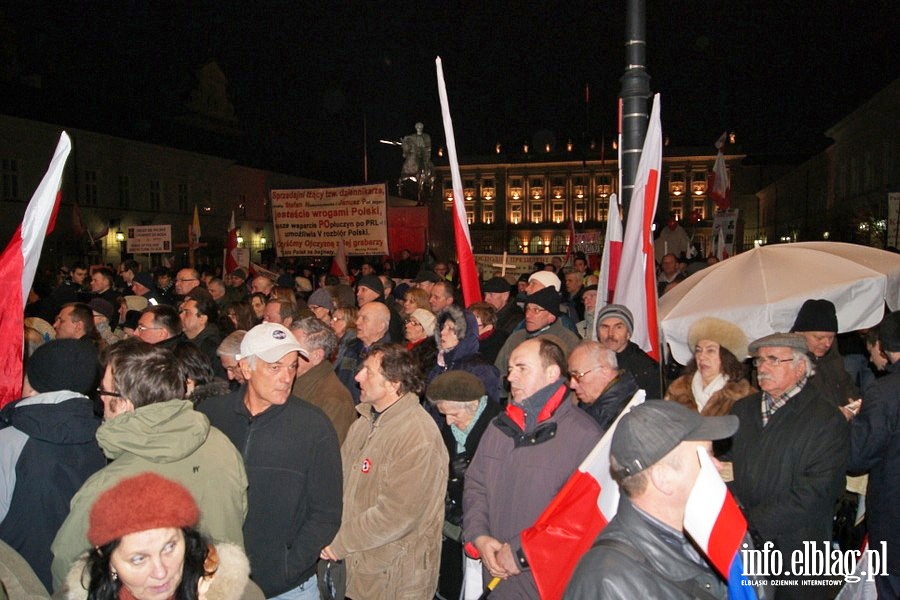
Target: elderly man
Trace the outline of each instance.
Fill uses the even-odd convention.
[[[835,305],[828,300],[822,299],[815,300],[811,299],[804,302],[790,331],[800,333],[806,341],[808,355],[815,367],[816,375],[810,379],[810,385],[824,398],[837,407],[843,406],[852,400],[859,398],[859,391],[844,368],[843,360],[835,343],[838,327]]]
[[[435,283],[443,280],[444,279],[431,270],[423,270],[416,275],[416,276],[412,281],[413,286],[425,290],[429,295]]]
[[[95,332],[92,308],[87,304],[76,302],[63,305],[56,318],[53,324],[53,328],[56,333],[56,339],[81,339],[86,337],[90,338]]]
[[[805,543],[830,546],[834,505],[844,485],[850,447],[848,425],[841,412],[819,395],[808,381],[814,370],[806,352],[806,340],[799,334],[776,333],[753,341],[748,347],[758,371],[758,384],[761,392],[736,401],[731,412],[740,418],[740,426],[734,437],[730,452],[734,472],[733,491],[744,508],[751,529],[787,557],[795,551],[802,551]],[[775,598],[822,597],[822,587],[781,588]]]
[[[661,296],[686,278],[682,272],[676,255],[670,253],[665,255],[661,258],[659,273],[657,279],[657,295]]]
[[[138,325],[135,329],[135,336],[145,342],[154,345],[158,344],[169,349],[173,349],[175,345],[184,340],[184,336],[182,332],[182,323],[178,311],[172,306],[161,304],[154,306],[150,306],[143,311],[138,321]]]
[[[357,319],[357,337],[348,344],[346,351],[339,364],[335,365],[335,371],[340,381],[350,392],[354,400],[354,404],[359,404],[360,390],[356,382],[355,377],[359,367],[374,344],[391,342],[388,333],[390,318],[390,312],[385,304],[377,302],[370,302],[362,307],[359,311]]]
[[[598,294],[598,284],[590,284],[583,287],[582,299],[584,303],[584,318],[576,324],[576,332],[584,339],[594,339],[596,332],[594,325],[594,316]]]
[[[320,410],[290,395],[302,349],[290,331],[276,323],[264,323],[249,330],[242,340],[239,365],[247,384],[230,394],[204,401],[197,408],[209,417],[211,423],[222,430],[242,454],[249,479],[249,510],[244,528],[244,537],[254,579],[268,598],[317,598],[316,566],[319,550],[332,539],[340,524],[342,496],[340,451],[334,429]]]
[[[403,332],[403,320],[397,311],[393,309],[386,303],[384,295],[384,288],[380,278],[376,275],[368,275],[360,278],[357,284],[356,294],[357,304],[361,309],[369,303],[380,303],[389,309],[389,331],[390,341],[400,342],[404,339]]]
[[[631,409],[620,421],[613,436],[610,452],[611,470],[621,492],[616,515],[603,530],[591,549],[584,555],[571,579],[565,596],[566,600],[662,598],[677,600],[724,600],[729,597],[726,585],[684,535],[683,524],[686,502],[700,471],[698,451],[711,452],[711,442],[731,436],[739,425],[734,416],[704,417],[674,402],[651,400]]]
[[[556,292],[561,292],[561,282],[558,276],[554,272],[542,270],[531,274],[528,278],[525,291],[529,295],[548,287],[554,288]]]
[[[505,579],[491,594],[492,598],[539,598],[536,585],[522,550],[520,532],[531,526],[600,438],[601,432],[595,421],[570,400],[565,378],[567,368],[564,350],[550,339],[544,337],[524,341],[513,351],[508,363],[511,400],[504,413],[494,420],[482,437],[477,452],[466,473],[463,507],[463,538],[474,546],[488,575]]]
[[[866,513],[870,549],[880,550],[882,541],[893,547],[900,538],[900,312],[895,311],[884,319],[879,329],[879,343],[889,362],[886,376],[877,380],[866,390],[861,409],[850,424],[851,436],[850,472],[869,473],[866,501]],[[887,555],[887,576],[879,575],[875,580],[879,598],[900,597],[900,554],[895,550]]]
[[[231,333],[222,340],[217,349],[217,354],[229,381],[232,391],[243,384],[245,381],[243,374],[239,366],[238,360],[240,355],[240,345],[246,333],[244,330],[236,330]]]
[[[176,275],[174,288],[176,296],[184,297],[188,295],[191,291],[199,286],[201,282],[199,274],[195,269],[189,268],[185,268],[178,271]]]
[[[272,298],[267,301],[265,307],[263,317],[264,322],[278,323],[289,329],[293,322],[296,314],[297,307],[294,303],[276,298]]]
[[[261,276],[254,277],[251,283],[250,293],[261,293],[268,298],[270,295],[275,285],[275,281],[266,276],[260,275]]]
[[[227,287],[226,294],[227,302],[241,301],[247,294],[246,282],[247,274],[243,268],[238,268],[224,276],[224,282]]]
[[[524,319],[524,313],[515,302],[515,298],[511,291],[511,285],[504,277],[494,277],[483,284],[484,300],[495,308],[497,321],[496,327],[498,331],[503,331],[507,336],[512,334],[516,327]]]
[[[147,272],[140,272],[135,274],[131,282],[131,290],[134,295],[140,296],[146,299],[148,304],[155,305],[159,304],[159,300],[155,295],[156,286],[153,280],[153,276]]]
[[[566,297],[565,301],[568,307],[568,314],[572,321],[577,323],[584,318],[585,304],[583,299],[584,289],[584,274],[577,271],[574,271],[565,273],[565,283]]]
[[[578,401],[578,405],[597,421],[601,428],[605,432],[639,388],[634,378],[629,372],[619,369],[615,353],[596,341],[583,341],[573,349],[568,358],[570,386]]]
[[[662,392],[665,386],[661,382],[662,375],[660,369],[659,363],[646,354],[639,346],[630,340],[633,330],[634,319],[630,310],[623,305],[615,304],[608,304],[597,313],[597,340],[603,345],[616,353],[619,367],[630,372],[634,377],[641,389],[646,390],[647,398],[654,399],[662,398]]]
[[[221,431],[211,426],[207,418],[194,410],[191,401],[183,400],[185,384],[179,363],[171,351],[133,339],[126,339],[107,350],[105,370],[98,393],[104,409],[104,421],[95,434],[102,450],[112,462],[88,479],[71,501],[71,510],[51,546],[54,555],[52,570],[55,589],[59,588],[74,561],[90,546],[86,536],[90,508],[99,495],[123,479],[143,472],[150,471],[179,482],[192,493],[201,510],[201,530],[214,539],[243,545],[241,526],[247,513],[247,478],[240,454]]]
[[[431,290],[429,297],[429,304],[433,313],[437,315],[443,309],[454,304],[454,288],[451,282],[445,280],[435,283]]]
[[[343,444],[350,427],[357,417],[353,397],[334,372],[333,366],[327,359],[336,352],[338,341],[337,336],[329,326],[315,317],[308,317],[292,323],[291,330],[307,359],[298,361],[298,369],[292,391],[293,395],[306,401],[322,410],[330,420],[336,431],[339,443]]]
[[[207,289],[217,304],[220,309],[223,309],[228,302],[228,300],[226,296],[227,292],[226,286],[222,280],[217,278],[212,278],[207,284]]]
[[[344,560],[347,566],[347,596],[371,600],[403,598],[433,599],[437,585],[448,468],[448,454],[434,420],[418,403],[423,383],[408,351],[396,344],[380,344],[371,349],[356,377],[361,389],[361,404],[356,408],[361,416],[351,427],[342,449],[344,472],[344,508],[340,529],[330,544],[321,551],[321,558],[329,560]]]
[[[525,310],[524,328],[516,331],[507,339],[500,351],[494,364],[501,373],[506,372],[510,356],[516,347],[525,340],[548,335],[552,335],[557,338],[566,353],[570,352],[579,341],[578,336],[565,327],[560,321],[560,293],[550,286],[542,288],[526,297]],[[540,273],[553,274],[546,271]]]

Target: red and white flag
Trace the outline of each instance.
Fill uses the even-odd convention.
[[[657,204],[661,172],[662,138],[659,112],[660,108],[659,94],[655,94],[647,132],[636,174],[625,228],[619,279],[616,283],[615,303],[625,305],[634,314],[634,328],[631,339],[649,355],[659,362],[660,356],[655,266],[652,227]]]
[[[600,281],[595,312],[595,323],[598,312],[613,300],[621,260],[623,241],[623,228],[616,194],[612,194],[609,199],[609,205],[606,232],[600,270]]]
[[[0,314],[0,407],[21,397],[23,369],[24,325],[24,305],[33,282],[45,238],[53,229],[61,198],[60,188],[65,164],[71,149],[70,137],[63,131],[48,170],[31,199],[24,215],[23,220],[0,257],[0,303],[4,307]]]
[[[616,514],[619,500],[619,490],[610,473],[609,455],[612,438],[621,416],[645,400],[645,391],[638,390],[594,448],[556,495],[532,527],[523,531],[520,536],[523,551],[532,570],[542,600],[561,598],[579,560],[591,546],[599,533]]]
[[[715,144],[717,151],[717,156],[712,171],[708,177],[708,182],[709,196],[715,203],[720,210],[727,210],[730,206],[730,180],[725,162],[723,150],[726,142],[726,133],[723,133]]]
[[[476,265],[463,200],[463,191],[455,145],[455,140],[443,72],[441,59],[437,56],[436,63],[438,88],[450,166],[453,191],[453,216],[454,236],[459,266],[459,273],[465,307],[482,300],[480,285],[480,279]]]
[[[230,224],[228,229],[225,246],[224,267],[224,273],[227,274],[232,272],[238,268],[239,264],[236,256],[236,252],[238,245],[238,231],[236,225],[234,211],[232,211]]]
[[[333,258],[329,273],[340,278],[347,278],[349,275],[347,265],[347,261],[346,248],[343,239],[339,239],[336,253]]]

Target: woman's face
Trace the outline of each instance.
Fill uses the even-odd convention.
[[[185,539],[181,529],[173,528],[160,528],[125,535],[110,556],[110,569],[137,600],[164,600],[173,596],[182,578],[185,553]]]
[[[477,405],[477,400],[473,402],[439,401],[434,405],[440,413],[444,416],[448,425],[454,426],[463,432],[469,425],[476,411]]]
[[[254,313],[257,319],[262,319],[264,315],[265,309],[265,304],[262,299],[257,296],[253,296],[251,299],[251,306]]]
[[[445,350],[449,350],[456,347],[458,345],[459,341],[452,321],[448,319],[444,324],[440,335],[441,345],[441,349]]]
[[[426,336],[424,328],[419,321],[411,317],[406,320],[404,332],[406,340],[410,342],[415,342],[425,338]]]
[[[347,330],[347,326],[343,311],[339,310],[334,312],[330,323],[333,330],[339,339],[343,337]]]
[[[418,306],[413,298],[412,294],[406,294],[402,302],[403,310],[406,315],[411,315],[415,311]]]
[[[700,340],[695,347],[694,352],[694,357],[703,381],[708,382],[720,374],[721,370],[721,359],[719,353],[720,345],[712,340]]]

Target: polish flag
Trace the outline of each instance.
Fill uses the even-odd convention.
[[[718,472],[705,448],[697,447],[701,468],[685,506],[684,529],[704,553],[713,567],[727,582],[729,599],[756,599],[755,586],[749,585],[749,578],[744,575],[744,567],[740,552],[743,543],[749,538],[747,521]]]
[[[723,133],[714,145],[718,151],[712,172],[708,175],[708,184],[709,196],[715,203],[719,209],[724,210],[729,208],[730,204],[730,181],[725,162],[723,150],[726,140],[726,133]]]
[[[475,261],[463,200],[463,191],[456,150],[452,120],[450,115],[448,98],[443,74],[441,58],[437,56],[436,63],[438,88],[450,166],[453,191],[453,218],[454,236],[459,266],[459,273],[465,307],[482,300],[479,276]]]
[[[228,229],[225,247],[224,266],[224,273],[230,273],[237,269],[239,266],[235,252],[238,246],[237,238],[238,232],[236,225],[234,211],[232,211],[230,224]]]
[[[336,253],[333,258],[329,273],[340,278],[347,278],[349,274],[347,266],[347,261],[346,248],[343,239],[339,239]]]
[[[520,535],[523,551],[532,571],[542,600],[561,598],[580,559],[591,546],[600,532],[616,514],[619,498],[619,490],[610,473],[609,455],[612,437],[621,417],[633,407],[643,403],[646,392],[638,390],[611,426],[546,508],[533,526],[523,531]]]
[[[60,188],[65,164],[71,149],[70,137],[63,131],[47,172],[32,197],[25,211],[23,220],[0,257],[0,303],[4,307],[0,314],[0,406],[19,399],[22,391],[24,335],[24,306],[34,279],[45,238],[53,229],[61,198]]]
[[[657,204],[661,169],[662,139],[659,111],[660,107],[659,94],[655,94],[647,132],[634,183],[624,236],[621,260],[614,298],[616,303],[628,307],[634,316],[634,328],[631,339],[656,361],[660,360],[655,267],[652,227]]]
[[[618,276],[623,244],[623,231],[621,217],[619,211],[617,195],[613,193],[609,199],[606,233],[600,270],[600,282],[595,313],[595,324],[597,314],[601,309],[612,301]]]

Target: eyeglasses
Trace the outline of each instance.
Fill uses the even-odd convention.
[[[605,368],[610,368],[606,365],[599,365],[594,367],[583,372],[573,371],[568,372],[569,377],[573,379],[577,382],[580,382],[582,378],[583,378],[590,373]]]
[[[100,395],[102,395],[114,397],[122,397],[121,393],[110,391],[105,390],[100,387],[98,387],[97,389],[96,387],[96,392]]]
[[[175,282],[179,282],[196,281],[199,279],[195,278],[177,278],[176,280],[175,278]]]
[[[136,331],[143,332],[150,330],[160,330],[164,328],[160,327],[148,327],[143,325],[139,325],[136,327]]]
[[[404,323],[409,324],[417,326],[422,327],[421,323],[414,319],[410,318],[408,318]]]
[[[795,359],[793,358],[788,358],[784,359],[773,356],[766,356],[764,357],[759,357],[753,358],[753,365],[758,367],[764,364],[768,366],[773,367],[780,363],[791,362]]]

